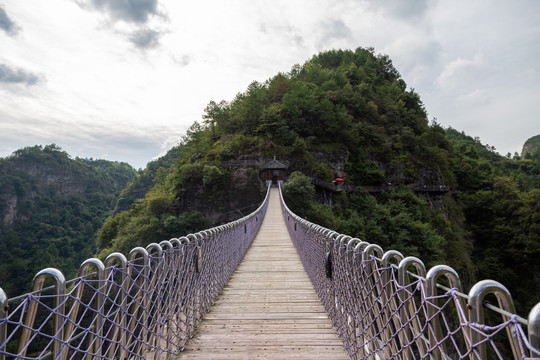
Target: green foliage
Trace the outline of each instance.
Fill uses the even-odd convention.
[[[203,185],[206,190],[215,197],[220,195],[224,193],[228,190],[229,186],[229,179],[228,174],[223,171],[219,168],[215,166],[209,165],[205,165],[203,169]]]
[[[289,177],[287,181],[283,186],[283,195],[287,204],[291,210],[298,215],[304,217],[314,203],[315,189],[311,182],[311,179],[298,171],[294,171]]]
[[[318,178],[325,181],[331,181],[335,178],[334,177],[333,173],[329,166],[325,163],[323,162],[314,161],[310,162],[309,167],[313,175],[314,175]]]
[[[270,155],[279,155],[289,159],[291,168],[328,182],[336,175],[330,163],[334,155],[340,152],[347,154],[344,170],[347,184],[379,186],[391,182],[397,191],[379,194],[370,194],[359,189],[353,193],[332,195],[331,204],[318,204],[312,192],[311,178],[297,173],[291,174],[284,186],[285,196],[291,208],[300,215],[318,223],[404,253],[421,257],[427,264],[446,263],[457,269],[467,285],[486,276],[516,284],[512,274],[520,273],[512,269],[516,254],[535,253],[538,243],[533,227],[514,223],[520,208],[519,218],[536,219],[533,196],[540,185],[540,153],[530,150],[520,158],[503,157],[496,153],[494,148],[451,128],[445,129],[435,121],[429,124],[425,109],[418,94],[407,86],[387,55],[375,55],[373,49],[358,48],[354,51],[331,50],[318,54],[301,66],[294,66],[288,74],[280,73],[263,84],[255,83],[229,103],[221,102],[218,111],[221,117],[220,135],[222,143],[213,147],[215,151],[230,157],[251,153],[248,147],[242,146],[243,151],[231,151],[230,139],[236,144],[240,136],[261,138],[274,145]],[[408,189],[409,185],[422,186],[450,186],[455,194],[418,196]],[[513,238],[509,245],[512,261],[501,262],[500,252],[486,240],[500,237]],[[498,193],[511,194],[512,187],[520,205],[513,208],[501,197],[485,199],[488,194]],[[488,271],[487,264],[502,263],[504,276]],[[506,215],[495,216],[493,208],[505,209]],[[525,256],[519,261],[530,266],[532,259]],[[523,288],[537,291],[530,282]],[[518,303],[524,303],[523,296],[518,294]]]
[[[0,160],[0,242],[0,249],[4,257],[0,265],[0,285],[9,295],[14,296],[28,290],[32,276],[44,267],[57,267],[69,278],[75,275],[81,262],[95,253],[96,247],[96,233],[112,210],[120,191],[135,174],[135,170],[126,164],[102,160],[80,159],[71,159],[67,153],[57,146],[53,145],[29,147],[15,151],[12,156]],[[111,229],[103,229],[103,239],[107,238]],[[13,220],[6,222],[6,215]]]
[[[351,168],[350,168],[352,175],[359,185],[380,185],[384,183],[385,178],[385,174],[384,172],[376,161],[361,158],[357,158],[351,165]]]
[[[537,260],[540,255],[540,189],[534,189],[527,191],[520,191],[517,183],[513,177],[495,177],[493,181],[493,189],[487,190],[481,190],[474,193],[460,195],[464,205],[465,216],[468,220],[467,229],[472,235],[474,242],[473,258],[477,266],[480,277],[494,279],[508,286],[512,293],[518,309],[525,311],[530,309],[539,299],[529,294],[540,294],[540,286],[534,277],[540,270],[540,266]]]
[[[231,134],[253,135],[269,139],[277,145],[288,147],[298,139],[310,139],[308,150],[317,149],[321,144],[340,143],[353,154],[361,153],[362,157],[371,160],[385,161],[397,156],[405,156],[413,176],[418,170],[418,164],[426,158],[426,152],[437,154],[437,149],[446,148],[448,144],[443,133],[428,126],[426,113],[418,95],[412,90],[406,92],[406,85],[388,57],[374,55],[373,50],[359,48],[354,51],[333,50],[316,55],[301,67],[295,66],[289,74],[280,73],[263,84],[254,82],[250,85],[245,93],[239,94],[231,103],[210,101],[204,116],[212,133],[223,138]],[[436,163],[446,170],[448,161],[443,155]],[[355,180],[361,183],[364,179],[361,172]],[[371,182],[379,181],[381,176],[375,175]],[[422,136],[422,145],[418,146]]]
[[[144,198],[145,193],[157,183],[161,181],[168,175],[168,169],[176,162],[184,156],[185,150],[182,145],[178,145],[169,150],[165,155],[153,161],[149,162],[144,170],[139,170],[127,187],[123,189],[117,201],[115,208],[115,213],[128,210],[133,203],[138,199]]]
[[[523,156],[499,156],[495,148],[452,128],[446,129],[433,120],[430,124],[419,95],[407,86],[387,55],[376,55],[373,49],[358,48],[354,51],[336,50],[319,53],[301,65],[296,65],[287,73],[280,73],[263,83],[255,82],[230,101],[210,101],[203,114],[202,123],[195,122],[188,130],[181,144],[137,174],[118,200],[115,215],[105,222],[98,235],[98,252],[102,257],[113,251],[128,252],[133,246],[140,246],[203,229],[244,215],[257,206],[264,193],[257,169],[233,165],[239,160],[275,157],[288,161],[290,174],[284,185],[284,197],[293,211],[309,220],[389,249],[397,249],[407,256],[418,256],[429,266],[444,262],[458,270],[466,288],[479,279],[490,278],[503,282],[514,295],[519,312],[524,313],[539,298],[529,295],[540,293],[535,277],[540,271],[536,260],[540,252],[539,225],[540,152],[529,147]],[[70,158],[52,145],[46,148],[30,148],[13,156],[47,158],[60,166],[69,162]],[[19,194],[32,194],[35,190],[23,175],[0,177],[0,187]],[[311,185],[313,177],[328,182],[337,176],[344,177],[346,185],[358,185],[354,192],[336,192]],[[39,249],[43,261],[63,255],[62,245],[56,242]],[[415,192],[411,189],[425,186],[449,186],[452,191],[446,194]],[[10,260],[22,272],[28,271],[29,263],[18,249]],[[369,193],[362,186],[380,186],[392,183],[392,192]],[[23,237],[9,231],[1,234],[6,244],[19,243]],[[16,204],[23,215],[34,206],[33,201],[21,201]],[[47,214],[63,213],[47,203],[41,203]],[[94,180],[88,187],[92,193],[102,185]],[[69,229],[65,227],[61,236],[69,236]],[[42,232],[58,231],[44,226]],[[5,210],[7,203],[0,203],[0,210]]]
[[[132,209],[108,221],[100,232],[100,244],[104,254],[111,251],[128,251],[130,247],[166,238],[183,228],[179,225],[186,210],[196,210],[216,223],[215,213],[230,213],[251,203],[246,194],[262,194],[257,171],[224,166],[225,162],[246,156],[276,156],[289,162],[290,175],[284,185],[284,195],[289,206],[297,214],[317,223],[380,245],[385,249],[397,249],[407,256],[418,256],[429,266],[443,262],[457,269],[467,287],[481,278],[490,277],[503,282],[510,288],[522,310],[538,299],[527,298],[525,293],[540,293],[533,276],[518,278],[517,274],[539,274],[534,258],[538,256],[538,189],[540,185],[540,153],[533,151],[521,158],[517,155],[502,157],[492,147],[453,129],[445,129],[435,121],[430,124],[419,95],[407,86],[387,55],[375,55],[373,49],[358,48],[354,51],[332,50],[315,55],[302,65],[296,65],[287,73],[280,73],[263,83],[254,82],[243,92],[230,101],[211,101],[206,108],[202,124],[194,123],[182,141],[180,155],[175,163],[151,174],[156,180],[146,197],[132,204]],[[312,178],[330,182],[338,174],[350,185],[380,186],[391,182],[393,191],[371,194],[359,187],[354,192],[330,193],[313,187]],[[449,186],[453,192],[446,194],[420,194],[412,191],[411,186]],[[14,184],[22,191],[31,191],[22,184]]]
[[[443,224],[435,224],[432,218],[432,208],[426,200],[416,196],[412,191],[404,188],[385,194],[380,194],[376,197],[360,188],[349,194],[342,194],[329,212],[319,205],[310,208],[310,220],[344,233],[350,234],[370,242],[378,244],[385,249],[395,249],[407,255],[420,257],[429,266],[437,264],[444,260],[443,245],[446,241],[452,240],[451,236],[440,231],[438,225],[446,226],[449,224],[443,220]],[[466,256],[454,264],[463,269],[468,265]]]
[[[533,159],[533,157],[536,161],[540,160],[540,135],[537,135],[530,138],[524,143],[521,156],[522,159]]]

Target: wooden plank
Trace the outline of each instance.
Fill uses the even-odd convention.
[[[213,359],[226,360],[230,359],[239,360],[264,359],[270,360],[275,359],[281,360],[286,359],[300,359],[304,360],[323,359],[345,360],[350,358],[345,353],[341,346],[329,346],[325,345],[315,346],[285,346],[281,345],[275,346],[270,346],[247,346],[242,348],[236,347],[224,348],[188,349],[180,355],[180,359],[202,359],[215,360]]]
[[[274,303],[258,302],[260,303],[247,303],[239,305],[229,305],[225,303],[213,304],[221,306],[216,306],[216,310],[213,311],[212,314],[227,312],[228,313],[236,313],[259,312],[283,312],[288,313],[307,312],[305,313],[315,312],[319,313],[325,309],[319,304],[314,304],[292,303],[288,302]]]
[[[348,359],[343,346],[331,324],[305,272],[287,231],[280,209],[278,189],[272,189],[268,210],[260,230],[251,247],[208,313],[204,315],[203,320],[193,338],[188,341],[184,350],[176,359],[312,359],[317,358]]]

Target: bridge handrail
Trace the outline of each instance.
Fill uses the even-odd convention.
[[[37,273],[33,281],[33,291],[10,299],[0,287],[0,360],[11,358],[36,359],[51,358],[61,360],[84,358],[132,359],[137,358],[170,359],[177,356],[240,262],[258,232],[267,208],[270,191],[268,187],[265,199],[255,211],[241,219],[192,234],[132,249],[127,257],[120,253],[111,253],[104,262],[94,258],[85,260],[82,264],[77,278],[67,281],[59,270],[51,268],[44,269]],[[50,278],[55,282],[53,286],[43,286]]]
[[[486,359],[511,357],[515,359],[540,358],[540,302],[532,309],[527,320],[516,315],[510,292],[501,284],[492,280],[484,280],[475,284],[467,295],[462,292],[458,274],[450,266],[438,265],[427,271],[421,260],[413,257],[405,257],[395,249],[384,252],[381,247],[312,223],[293,213],[286,205],[280,188],[281,204],[285,221],[294,244],[311,281],[350,357],[356,359],[414,359],[419,358],[442,359]],[[493,326],[488,326],[484,316],[485,307],[502,315],[503,322]],[[483,302],[487,294],[494,294],[501,309]],[[441,277],[446,278],[451,287],[437,283]],[[520,324],[527,326],[528,336]]]

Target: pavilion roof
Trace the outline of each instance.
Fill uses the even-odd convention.
[[[287,165],[279,161],[274,158],[268,162],[264,164],[263,169],[287,169],[288,167]]]

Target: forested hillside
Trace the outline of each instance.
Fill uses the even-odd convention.
[[[101,160],[73,159],[56,145],[28,147],[14,152],[12,156],[0,159],[0,252],[2,256],[0,263],[0,286],[12,297],[29,289],[31,280],[37,271],[47,267],[55,267],[62,270],[67,277],[75,276],[81,262],[96,252],[96,237],[97,231],[114,208],[118,195],[135,174],[135,170],[127,164]]]
[[[115,213],[121,212],[129,209],[132,203],[139,199],[143,198],[147,191],[154,186],[156,179],[163,177],[166,173],[166,169],[170,168],[182,155],[183,151],[182,146],[177,146],[172,148],[163,156],[148,163],[145,169],[138,172],[126,188],[122,190],[115,207]]]
[[[419,256],[429,267],[443,262],[458,270],[467,290],[477,279],[490,278],[500,281],[510,288],[520,313],[525,314],[540,297],[540,159],[534,136],[527,144],[523,154],[501,156],[490,146],[461,132],[429,120],[419,96],[408,87],[387,56],[374,54],[373,49],[358,48],[354,51],[335,50],[321,53],[286,73],[280,73],[262,83],[255,82],[232,100],[211,101],[205,109],[203,120],[192,125],[178,146],[137,174],[125,164],[73,159],[53,145],[23,149],[0,161],[0,211],[1,217],[0,249],[9,256],[0,266],[0,286],[17,291],[27,286],[36,269],[51,266],[75,270],[83,259],[95,253],[102,258],[114,251],[126,253],[133,247],[180,236],[241,217],[257,207],[264,195],[264,183],[260,177],[261,166],[274,157],[287,165],[286,198],[292,210],[313,222],[411,256]],[[344,178],[344,192],[332,188],[331,181],[336,177]],[[372,192],[373,186],[384,191]],[[96,245],[92,242],[98,229]],[[441,189],[432,192],[421,189]]]
[[[419,257],[429,266],[440,263],[450,264],[459,271],[466,286],[486,276],[501,281],[511,288],[519,310],[524,313],[540,299],[530,294],[540,294],[540,271],[537,259],[540,254],[539,236],[540,166],[538,152],[523,160],[518,156],[501,156],[492,148],[454,129],[445,129],[434,121],[430,123],[418,94],[409,89],[387,56],[374,54],[373,49],[360,48],[354,51],[330,51],[318,54],[301,66],[294,66],[288,73],[280,73],[263,83],[254,82],[230,101],[211,101],[206,108],[202,123],[194,123],[180,144],[181,152],[171,167],[152,172],[154,186],[142,199],[135,201],[130,210],[119,213],[107,221],[99,234],[98,246],[101,257],[113,251],[128,251],[131,247],[180,235],[239,216],[235,208],[246,208],[262,199],[263,184],[259,177],[260,165],[274,157],[288,164],[288,178],[285,189],[288,201],[293,209],[310,220],[373,243]],[[330,182],[338,175],[355,191],[332,192],[313,185],[314,179]],[[429,193],[415,190],[425,187],[443,187],[451,191]],[[387,191],[371,193],[361,186],[386,185]],[[247,165],[257,159],[259,166]]]

